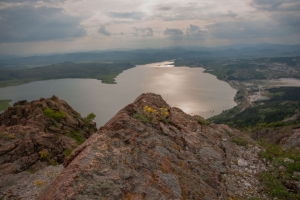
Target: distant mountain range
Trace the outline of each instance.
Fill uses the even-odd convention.
[[[82,52],[62,53],[46,55],[38,55],[22,57],[0,54],[0,67],[11,66],[16,66],[20,67],[28,65],[44,65],[68,62],[82,63],[83,62],[108,62],[112,61],[117,62],[131,62],[136,64],[140,64],[150,62],[161,61],[179,58],[240,58],[286,56],[300,56],[300,45],[286,45],[262,43],[264,44],[255,44],[251,45],[247,44],[242,44],[210,48],[204,47],[172,47],[160,49],[140,49],[132,50],[126,49],[118,50],[96,51]]]

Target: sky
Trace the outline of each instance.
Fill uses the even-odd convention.
[[[42,1],[34,0],[0,0],[0,54],[20,55],[39,54],[45,54],[57,52],[65,52],[99,50],[123,48],[135,49],[140,48],[160,48],[174,46],[203,46],[210,47],[237,44],[252,44],[265,43],[288,44],[300,44],[300,0],[294,0],[184,0],[102,0],[46,0]]]

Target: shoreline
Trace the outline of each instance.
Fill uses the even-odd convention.
[[[0,100],[0,113],[1,113],[6,110],[9,106],[11,106],[9,103],[13,100],[10,99],[2,99],[4,100]]]

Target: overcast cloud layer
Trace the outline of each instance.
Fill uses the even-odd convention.
[[[182,1],[178,0],[167,0],[163,1],[157,0],[142,0],[136,1],[126,0],[122,1],[116,0],[46,0],[42,1],[34,0],[0,0],[0,53],[11,54],[22,54],[45,53],[69,51],[78,51],[119,48],[158,48],[170,46],[186,46],[190,45],[207,46],[217,46],[244,43],[248,44],[265,42],[287,44],[300,44],[300,0],[213,0],[209,1],[201,0]]]

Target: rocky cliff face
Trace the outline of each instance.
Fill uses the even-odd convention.
[[[38,199],[42,200],[63,199],[145,199],[149,200],[160,199],[226,199],[232,197],[246,198],[251,197],[265,197],[259,193],[259,185],[256,175],[266,168],[257,155],[259,148],[252,145],[253,141],[245,135],[224,125],[207,124],[201,117],[186,114],[178,108],[171,107],[158,95],[148,93],[140,96],[131,104],[121,110],[104,126],[95,133],[84,143],[77,147],[64,162],[64,169],[56,178],[53,183],[42,192]]]
[[[15,197],[21,195],[14,186],[24,181],[24,185],[30,174],[38,171],[50,165],[58,165],[64,162],[65,158],[69,155],[71,151],[85,141],[96,129],[96,124],[87,119],[83,118],[65,102],[54,96],[50,99],[41,99],[37,101],[29,102],[23,101],[16,103],[6,111],[0,115],[0,198],[8,198],[8,196]],[[27,183],[27,185],[34,186],[33,182]]]

